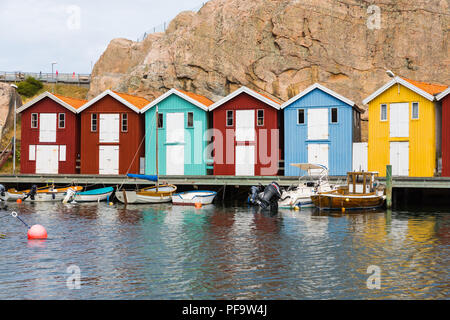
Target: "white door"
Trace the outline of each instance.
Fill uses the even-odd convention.
[[[40,117],[39,132],[39,141],[42,142],[56,142],[56,129],[57,117],[56,113],[42,113],[38,116]]]
[[[308,140],[328,140],[328,122],[329,124],[328,108],[322,108],[318,109],[314,108],[312,109],[308,109],[307,121],[308,133]]]
[[[36,173],[41,174],[58,174],[58,145],[36,145]]]
[[[255,176],[255,146],[242,146],[238,145],[236,148],[236,152],[235,175],[237,176]]]
[[[390,142],[390,163],[392,166],[392,176],[409,176],[409,142]]]
[[[308,147],[308,162],[314,164],[318,164],[326,166],[328,168],[329,144],[309,144]],[[316,175],[320,174],[321,170],[317,169],[318,170],[311,170],[311,175]]]
[[[409,103],[394,103],[390,105],[390,137],[409,137]]]
[[[255,141],[255,110],[237,110],[236,113],[236,141]]]
[[[99,146],[99,174],[119,174],[119,146]]]
[[[184,143],[185,139],[184,134],[185,136],[185,130],[184,113],[166,113],[166,143]]]
[[[120,114],[100,114],[99,139],[100,143],[119,143],[120,121]]]
[[[176,144],[174,145],[168,145],[166,148],[166,175],[184,175],[184,145],[180,144]]]
[[[367,141],[362,143],[353,143],[353,171],[368,171],[368,145]]]

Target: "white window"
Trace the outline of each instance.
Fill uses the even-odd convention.
[[[382,121],[387,121],[387,105],[385,104],[381,104],[380,119]]]
[[[39,141],[42,142],[56,142],[57,120],[57,115],[56,113],[50,114],[52,113],[41,113],[39,117],[40,126],[39,133],[40,131],[39,137]]]
[[[31,116],[31,128],[38,128],[38,114],[36,113],[32,113]]]
[[[29,145],[29,161],[35,161],[36,159],[36,146],[34,145]]]
[[[257,110],[257,126],[264,126],[264,110]]]
[[[233,114],[233,110],[228,110],[226,114],[227,116],[226,122],[226,126],[233,126],[234,124]]]
[[[122,115],[122,120],[121,131],[124,132],[128,132],[128,114],[124,113]]]
[[[192,112],[188,112],[187,123],[187,127],[189,128],[193,128],[194,126],[194,113]]]
[[[417,102],[413,102],[412,105],[412,119],[419,119],[419,103]]]
[[[100,114],[99,119],[99,141],[102,143],[118,143],[120,135],[120,114]]]
[[[91,114],[91,132],[97,132],[97,114]]]
[[[66,145],[60,145],[59,148],[59,161],[66,161]]]
[[[58,123],[58,128],[65,128],[65,113],[59,113],[58,118],[59,116]]]

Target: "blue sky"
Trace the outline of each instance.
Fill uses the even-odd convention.
[[[175,17],[180,12],[198,7],[207,0],[166,0],[162,1],[148,0],[109,0],[0,0],[0,71],[51,72],[51,62],[57,62],[55,69],[62,73],[90,73],[91,63],[94,64],[106,48],[110,40],[114,38],[124,38],[135,40],[145,32]]]

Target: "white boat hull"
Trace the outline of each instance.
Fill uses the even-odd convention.
[[[158,192],[156,192],[156,188],[153,187],[142,190],[136,191],[131,191],[119,190],[115,192],[115,196],[121,203],[128,204],[163,203],[167,203],[172,201],[171,195],[176,191],[176,186],[158,186]]]
[[[12,193],[6,192],[6,197],[7,201],[15,201],[18,199],[22,199],[23,201],[30,202],[61,202],[64,198],[66,194],[66,192],[62,193],[63,192],[47,193],[38,193],[34,196],[34,200],[32,200],[29,196],[27,199],[23,199],[25,196],[25,194]]]
[[[113,191],[107,193],[99,195],[84,195],[76,194],[74,197],[74,201],[79,202],[96,202],[103,201],[107,199],[112,195]]]
[[[180,193],[172,195],[172,203],[175,205],[194,205],[197,203],[199,203],[203,205],[207,205],[212,203],[217,193],[209,191],[205,192],[199,191],[195,191],[191,192],[188,192]]]

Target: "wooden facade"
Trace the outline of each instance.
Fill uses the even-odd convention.
[[[345,176],[347,172],[352,170],[352,162],[353,142],[359,142],[361,138],[360,116],[361,111],[354,102],[321,85],[316,83],[303,91],[282,105],[284,116],[284,148],[285,176],[297,176],[301,173],[299,169],[290,165],[297,163],[307,163],[320,164],[328,167],[330,175]]]
[[[81,126],[81,174],[105,174],[109,175],[133,173],[138,174],[144,172],[144,117],[140,114],[140,110],[150,102],[143,98],[113,91],[107,90],[89,102],[79,109]]]
[[[158,127],[158,174],[165,175],[207,175],[207,161],[205,153],[207,145],[206,132],[208,128],[208,108],[213,102],[205,97],[195,94],[176,89],[172,89],[145,107],[141,112],[145,114],[146,140],[145,138],[146,163],[145,170],[146,174],[152,175],[156,174],[156,158],[155,154],[156,150],[156,107],[158,107],[159,126]]]
[[[444,86],[430,84],[399,77],[396,77],[363,101],[369,105],[369,116],[368,167],[369,171],[378,171],[381,176],[385,176],[387,163],[392,165],[393,175],[398,176],[425,177],[431,177],[437,174],[437,164],[440,152],[441,143],[439,126],[440,122],[440,113],[436,107],[434,95],[444,90]]]
[[[46,92],[21,107],[17,111],[21,116],[21,146],[20,171],[24,174],[74,174],[79,173],[78,163],[80,156],[80,141],[79,118],[77,114],[77,109],[87,102],[86,101],[62,96]]]
[[[442,168],[441,175],[445,177],[450,177],[450,87],[436,97],[440,105],[442,112],[442,128],[441,126],[442,133],[441,137],[442,149]]]
[[[259,176],[268,176],[277,175],[279,170],[279,162],[282,152],[280,144],[280,127],[279,114],[280,104],[274,100],[245,87],[242,87],[214,104],[208,109],[212,112],[214,135],[214,175]]]

